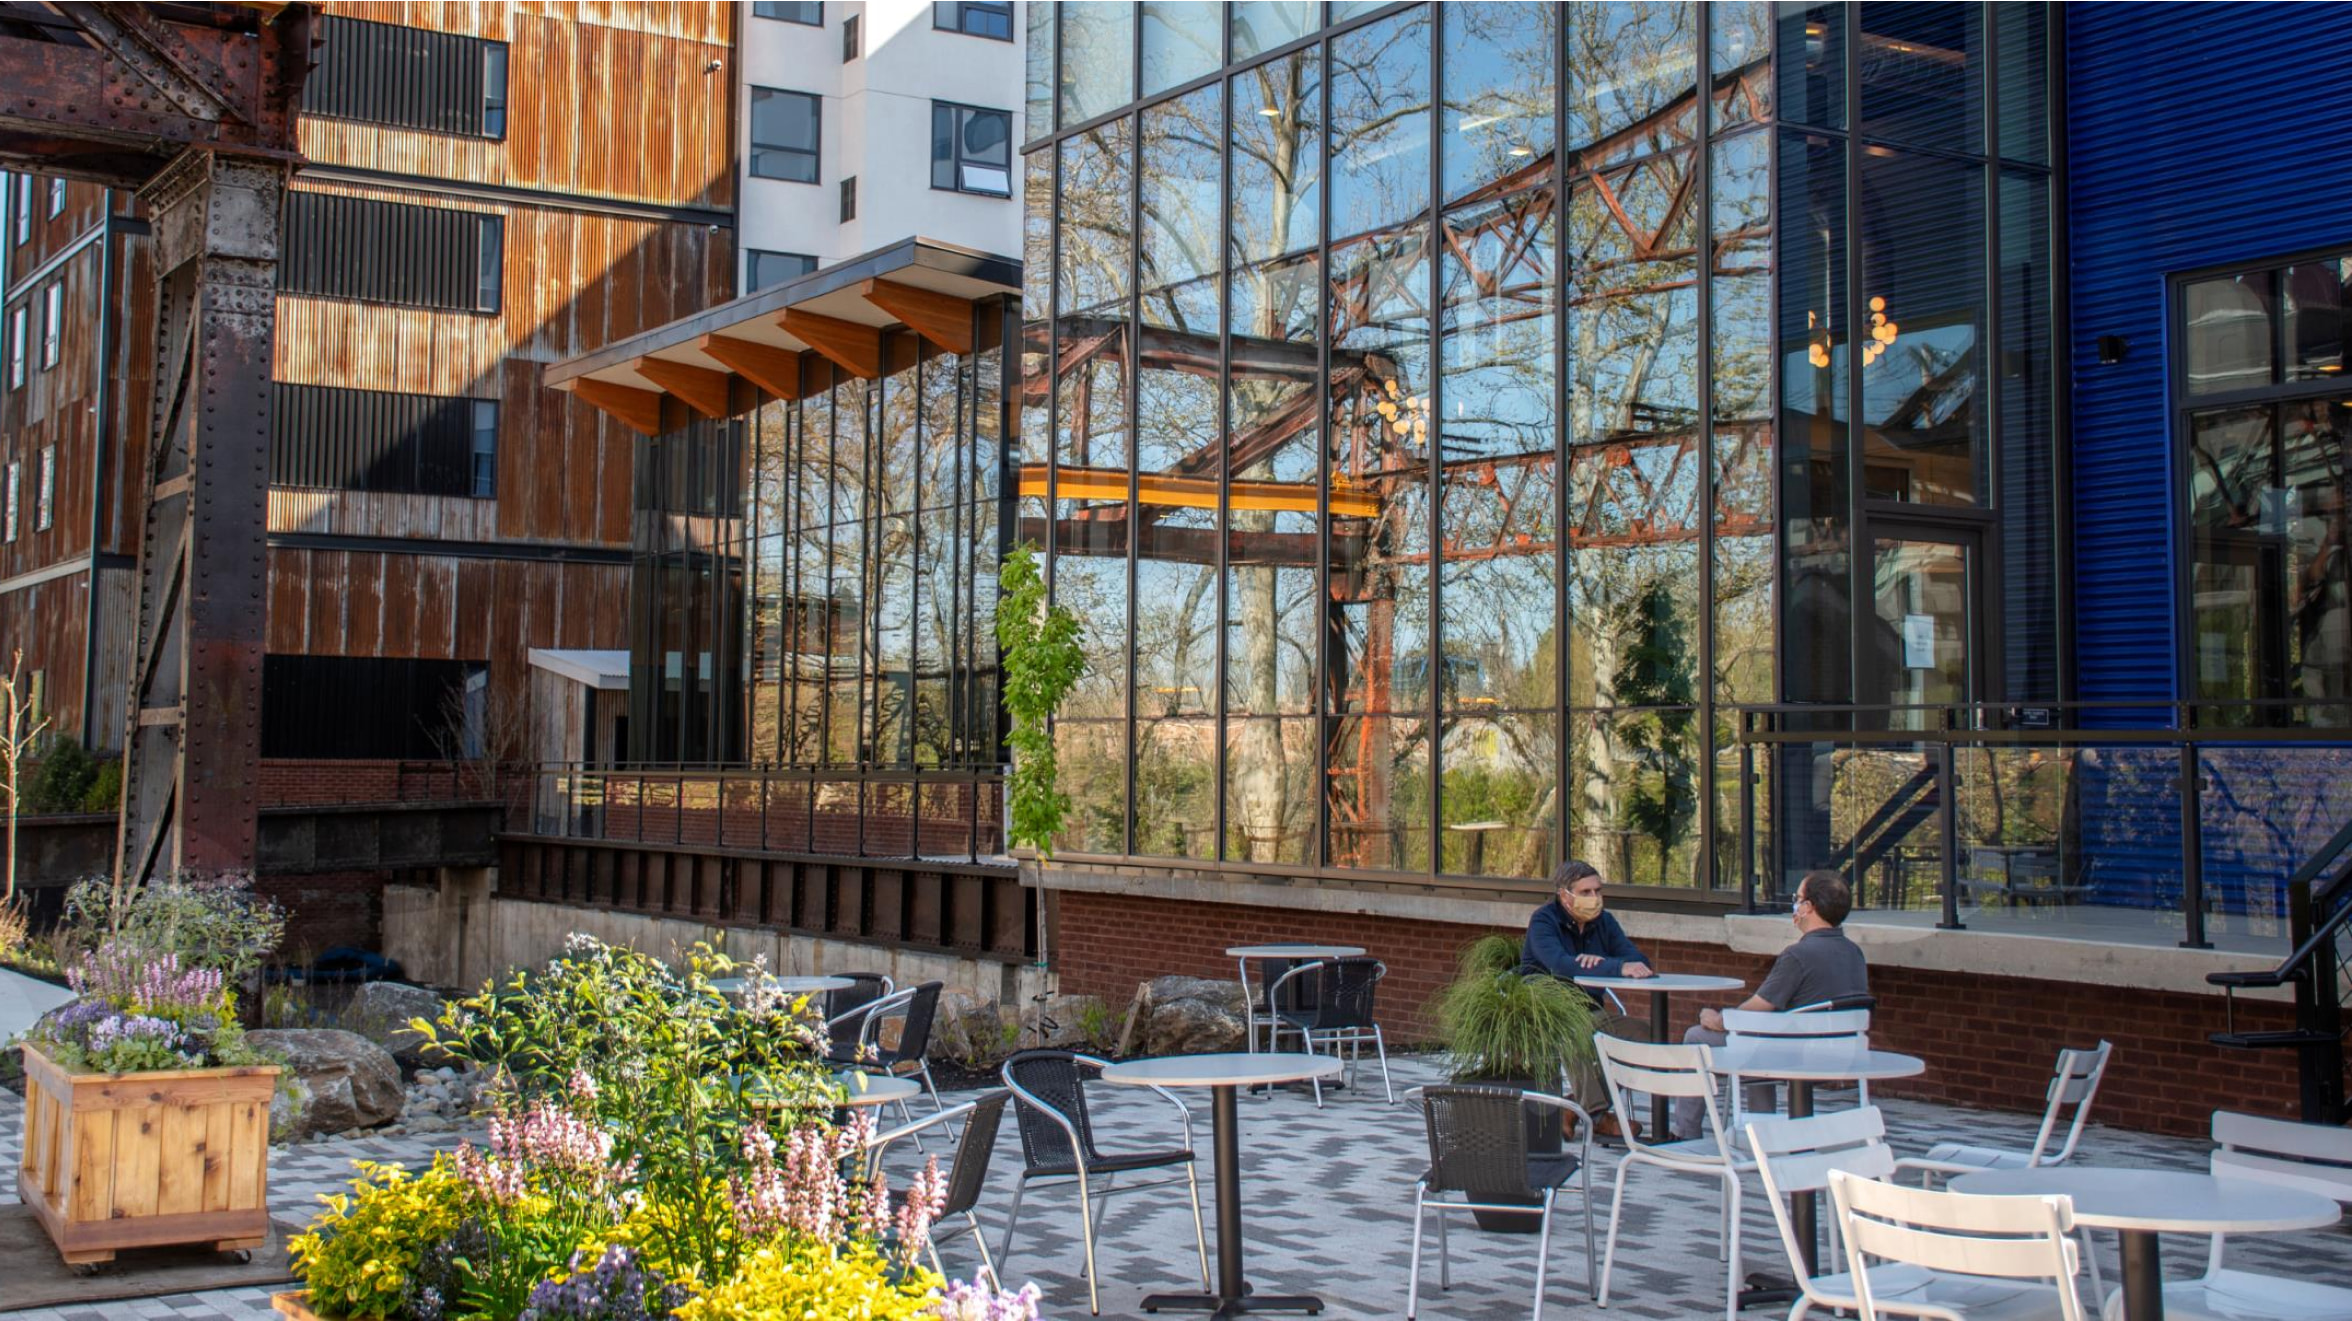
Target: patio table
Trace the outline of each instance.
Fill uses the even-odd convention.
[[[1250,1052],[1256,1052],[1255,1018],[1257,999],[1251,984],[1250,965],[1253,961],[1278,961],[1291,964],[1327,959],[1360,957],[1366,953],[1363,947],[1346,945],[1302,943],[1275,943],[1229,947],[1224,954],[1237,960],[1245,1002],[1246,1048]]]
[[[1711,1070],[1719,1075],[1789,1083],[1787,1116],[1805,1118],[1813,1114],[1813,1089],[1816,1084],[1888,1080],[1916,1076],[1925,1071],[1925,1062],[1915,1056],[1869,1049],[1857,1038],[1789,1038],[1746,1041],[1711,1050]],[[1808,1275],[1818,1275],[1818,1193],[1802,1192],[1790,1195],[1791,1223]],[[1742,1293],[1741,1304],[1791,1301],[1798,1296],[1793,1280],[1785,1287],[1776,1280],[1757,1284]],[[1744,1143],[1744,1134],[1725,1134],[1736,1149]]]
[[[835,976],[768,976],[761,979],[762,985],[790,995],[809,995],[847,988],[856,984],[853,979]],[[745,976],[712,979],[708,984],[714,991],[730,996],[740,994],[749,988],[753,979]]]
[[[1146,1295],[1142,1309],[1155,1313],[1163,1307],[1206,1310],[1221,1319],[1249,1312],[1282,1311],[1322,1312],[1322,1299],[1309,1295],[1283,1296],[1253,1294],[1244,1276],[1237,1089],[1335,1076],[1343,1066],[1338,1057],[1270,1051],[1166,1057],[1110,1064],[1101,1071],[1102,1082],[1124,1086],[1203,1087],[1211,1088],[1218,1265],[1217,1292]]]
[[[920,1094],[920,1087],[913,1079],[854,1070],[845,1070],[833,1074],[833,1081],[842,1087],[847,1096],[840,1104],[849,1109],[876,1107],[907,1101]]]
[[[2120,1231],[2124,1317],[2129,1321],[2162,1321],[2164,1313],[2159,1233],[2230,1234],[2291,1231],[2332,1226],[2342,1218],[2337,1202],[2317,1193],[2190,1172],[2066,1166],[1968,1173],[1951,1180],[1948,1186],[1956,1192],[1985,1195],[2065,1195],[2072,1199],[2076,1224]]]
[[[1745,982],[1737,978],[1706,975],[1661,973],[1645,978],[1580,975],[1574,978],[1576,984],[1587,989],[1617,991],[1621,990],[1642,992],[1649,996],[1651,1040],[1663,1044],[1669,1041],[1669,996],[1676,992],[1730,991],[1744,988]],[[1670,1126],[1670,1105],[1667,1097],[1652,1097],[1652,1133],[1667,1134]]]

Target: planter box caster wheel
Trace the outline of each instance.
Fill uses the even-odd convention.
[[[69,1262],[68,1266],[73,1275],[79,1278],[92,1278],[108,1272],[112,1264],[111,1257],[99,1260]]]
[[[244,1248],[222,1250],[219,1255],[229,1264],[238,1265],[249,1265],[253,1258],[252,1250]]]

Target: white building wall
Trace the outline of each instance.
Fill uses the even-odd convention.
[[[1019,202],[931,187],[931,129],[933,100],[1010,112],[1014,145],[1023,141],[1024,5],[1014,4],[1015,40],[1007,42],[933,28],[933,6],[925,0],[826,0],[821,28],[755,17],[750,0],[743,0],[740,45],[738,172],[741,180],[739,287],[748,290],[750,253],[755,250],[811,254],[822,268],[914,235],[1003,255],[1018,255],[1021,240]],[[814,93],[822,98],[820,181],[813,185],[751,176],[749,96],[755,86]],[[840,181],[851,175],[858,179],[857,218],[839,221]],[[854,14],[862,26],[859,58],[843,63],[843,24]],[[1010,156],[1013,179],[1019,179],[1019,156]]]

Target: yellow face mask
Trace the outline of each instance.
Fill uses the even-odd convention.
[[[1590,922],[1599,916],[1604,906],[1603,896],[1598,893],[1570,895],[1567,905],[1570,915],[1580,922]]]

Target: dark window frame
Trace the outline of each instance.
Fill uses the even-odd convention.
[[[748,167],[753,178],[810,185],[821,185],[823,162],[822,140],[824,99],[820,94],[789,89],[754,85],[750,90],[750,113],[747,117],[746,140],[750,154]],[[782,143],[763,143],[756,137],[757,107],[763,94],[768,96],[804,98],[810,106],[810,136],[813,145],[806,148]],[[809,163],[808,178],[764,172],[759,168],[762,152],[797,159],[805,158]]]
[[[459,137],[504,140],[507,134],[509,42],[342,15],[329,15],[319,21],[319,55],[304,89],[303,111],[309,115]]]
[[[32,187],[34,176],[28,172],[20,172],[14,175],[15,190],[14,223],[13,241],[15,245],[24,245],[30,241],[32,222]]]
[[[269,482],[272,487],[495,500],[502,401],[469,396],[440,396],[331,386],[276,383],[271,419]]]
[[[823,27],[823,0],[798,0],[794,4],[783,0],[755,0],[752,17],[802,26]],[[816,16],[812,18],[800,18],[770,11],[787,7],[800,10],[813,10]]]
[[[839,223],[848,223],[857,219],[857,176],[851,175],[840,180],[838,188],[839,204]]]
[[[862,56],[862,14],[852,13],[845,18],[842,27],[842,63],[847,64],[855,61]]]
[[[981,39],[1001,41],[1010,44],[1017,41],[1017,24],[1014,17],[1014,6],[1007,0],[935,0],[933,7],[934,30],[952,32]],[[969,25],[968,15],[975,12],[990,15],[1002,15],[1005,27],[1004,35],[998,36],[992,32],[974,31]]]
[[[49,200],[47,216],[53,219],[63,215],[67,202],[67,180],[62,176],[53,176],[49,182]]]
[[[8,318],[8,385],[10,389],[22,389],[28,379],[30,323],[28,300],[10,311]]]
[[[814,271],[820,262],[813,254],[751,248],[745,248],[745,275],[746,293],[776,286]],[[807,263],[802,271],[770,281],[762,281],[759,276],[760,258],[782,258],[793,259]]]
[[[1005,199],[1011,199],[1013,144],[1012,112],[1008,110],[933,99],[932,174],[931,185],[934,190]],[[1002,118],[1004,125],[1002,149],[1006,159],[1002,164],[968,158],[963,150],[967,116],[994,115]],[[1007,180],[1003,191],[964,186],[964,172],[967,165],[1002,170]],[[941,113],[951,116],[947,155],[944,161],[938,153],[941,142],[939,127]],[[941,183],[942,166],[947,169],[950,182]]]
[[[62,357],[62,333],[65,307],[64,292],[64,280],[61,276],[45,285],[42,294],[42,322],[41,345],[38,366],[40,370],[47,371],[58,366]]]
[[[280,292],[474,315],[497,315],[503,310],[503,214],[305,191],[288,191],[283,216],[284,253],[277,270]]]

